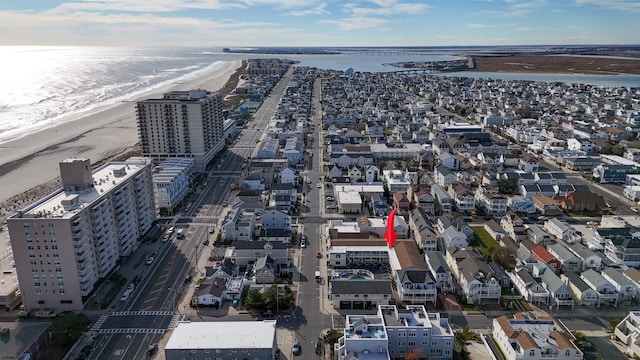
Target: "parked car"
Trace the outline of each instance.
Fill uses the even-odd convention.
[[[188,283],[192,280],[192,276],[190,275],[186,275],[185,278],[185,283]]]
[[[146,264],[149,265],[153,263],[154,259],[154,257],[153,256],[149,256],[146,261]]]
[[[301,248],[306,248],[306,242],[304,241],[302,241],[300,245]]]
[[[316,252],[316,257],[319,258],[323,257],[322,256],[321,252],[319,251]]]
[[[321,186],[321,183],[317,183],[317,188],[321,188],[322,184]]]
[[[292,353],[295,355],[299,355],[301,352],[301,348],[299,343],[297,339],[294,339],[294,341],[292,347]]]
[[[335,205],[328,205],[327,204],[326,209],[331,209],[329,210],[333,209],[335,209],[338,207]]]
[[[162,239],[162,242],[165,243],[169,241],[170,237],[170,235],[169,234],[165,234]]]
[[[215,228],[214,227],[210,227],[209,229],[209,233],[212,234],[215,232]]]
[[[321,350],[322,350],[320,342],[321,341],[317,341],[315,344],[315,353],[317,354],[321,354]]]
[[[235,307],[237,307],[239,303],[238,299],[234,299],[232,302],[232,306]]]
[[[203,245],[206,246],[210,245],[209,244],[209,240],[207,239],[203,241]]]
[[[168,233],[171,234],[175,231],[175,229],[173,226],[168,229]]]
[[[630,210],[636,213],[640,212],[639,211],[638,208],[634,207],[631,207]]]

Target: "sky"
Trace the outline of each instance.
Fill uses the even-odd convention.
[[[0,45],[197,46],[230,47],[281,46],[440,46],[517,45],[608,44],[640,44],[640,0],[145,0],[1,0],[0,5]]]

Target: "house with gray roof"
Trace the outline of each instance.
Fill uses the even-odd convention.
[[[527,269],[522,268],[508,273],[514,285],[529,303],[537,305],[548,305],[550,293],[544,286],[535,279]]]
[[[626,277],[620,269],[612,268],[605,268],[601,273],[602,277],[614,286],[619,295],[621,300],[629,300],[636,297],[639,289],[637,284],[633,281]]]
[[[598,293],[598,306],[605,304],[611,304],[616,308],[618,300],[619,295],[614,285],[612,284],[599,273],[592,269],[590,269],[585,271],[580,274],[580,278],[588,285],[594,290]]]
[[[423,212],[419,209],[414,209],[409,212],[409,227],[414,238],[420,248],[424,251],[433,251],[437,250],[437,236],[434,228],[431,222]]]
[[[556,305],[556,310],[561,306],[570,306],[573,310],[574,302],[570,286],[570,281],[562,279],[556,275],[553,269],[546,267],[540,274],[540,279],[545,289],[549,291],[550,299],[550,306]]]
[[[423,304],[426,302],[436,303],[437,295],[437,287],[435,279],[429,270],[425,269],[400,269],[395,272],[395,281],[398,297],[404,302],[412,304]]]
[[[574,253],[582,262],[582,266],[581,271],[589,269],[601,270],[602,266],[602,257],[596,253],[580,243],[576,243],[568,246],[568,249]]]
[[[375,309],[380,305],[388,305],[389,301],[393,299],[393,293],[390,281],[386,280],[330,280],[329,298],[334,308],[348,310],[370,310]]]
[[[465,234],[459,231],[455,227],[451,226],[444,230],[440,235],[441,243],[443,249],[453,247],[466,248],[469,244],[467,238]]]
[[[584,281],[578,273],[572,272],[568,272],[561,275],[561,279],[564,281],[568,281],[571,293],[579,305],[583,306],[592,305],[598,305],[598,294],[596,290],[595,290]]]
[[[547,249],[555,258],[559,260],[562,266],[562,271],[571,271],[576,272],[581,271],[582,267],[582,261],[577,256],[561,243],[557,243],[547,247]]]
[[[440,290],[444,292],[448,292],[452,291],[454,287],[452,279],[452,273],[444,257],[441,252],[437,251],[425,251],[425,258],[428,268],[431,273],[432,277],[435,279],[436,285]]]
[[[272,284],[276,282],[277,272],[275,261],[269,255],[265,255],[257,260],[254,265],[255,279],[255,284]]]

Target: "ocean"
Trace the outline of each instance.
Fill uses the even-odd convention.
[[[223,53],[219,48],[133,48],[0,46],[1,61],[0,74],[0,144],[38,130],[78,118],[83,114],[98,111],[138,97],[148,91],[189,80],[210,72],[221,66],[223,61],[271,57],[289,58],[300,62],[297,66],[306,66],[324,69],[343,70],[349,67],[362,72],[383,72],[400,70],[386,64],[401,61],[433,61],[455,59],[452,53],[445,51],[420,53],[371,51],[334,55],[264,55]],[[609,76],[605,79],[599,76],[579,75],[567,75],[567,81],[581,82],[604,86],[640,86],[640,76],[631,75]],[[485,77],[480,74],[469,73],[464,76]],[[557,75],[553,75],[554,81],[560,81]],[[464,73],[449,74],[460,77]],[[516,80],[520,74],[511,74]],[[510,74],[499,74],[504,77]]]

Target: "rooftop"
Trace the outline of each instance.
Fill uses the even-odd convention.
[[[241,321],[219,322],[179,322],[173,331],[165,347],[168,350],[191,349],[263,349],[273,347],[276,331],[276,320],[266,320],[264,321]]]
[[[147,162],[138,162],[129,161],[125,162],[110,162],[96,169],[92,172],[93,182],[93,187],[86,189],[75,191],[67,191],[60,189],[30,205],[19,212],[17,217],[32,218],[71,218],[82,209],[88,206],[132,177],[140,170],[147,166]]]

